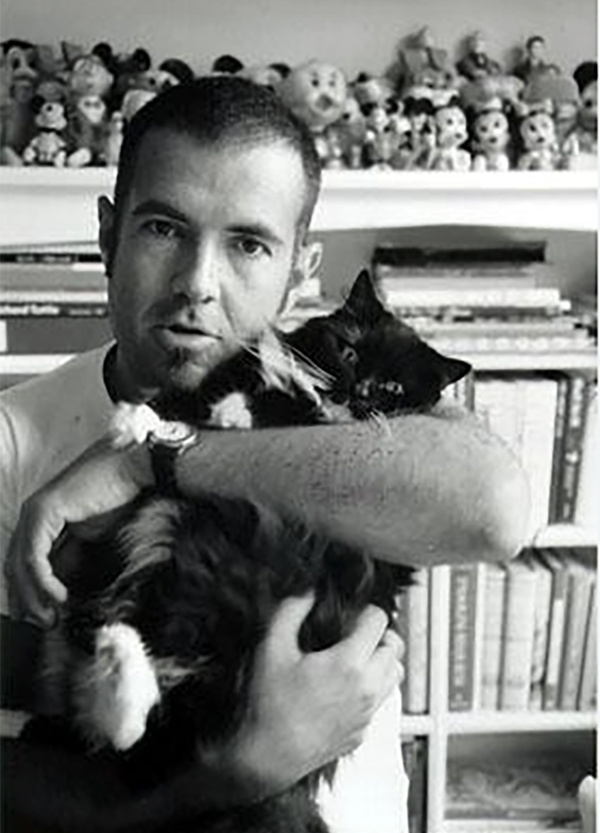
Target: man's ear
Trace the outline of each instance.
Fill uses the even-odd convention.
[[[97,204],[99,228],[99,246],[107,277],[111,277],[112,268],[116,246],[116,233],[115,210],[113,205],[109,199],[105,196],[100,196]]]
[[[323,244],[317,241],[303,243],[299,248],[292,269],[286,295],[281,309],[279,315],[284,315],[292,308],[306,286],[308,281],[316,275],[322,260],[323,250]]]

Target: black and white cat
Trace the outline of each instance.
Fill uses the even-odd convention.
[[[210,495],[194,500],[143,494],[117,532],[106,539],[85,544],[81,562],[87,567],[72,578],[62,627],[68,648],[66,675],[71,727],[90,751],[116,755],[124,777],[136,790],[157,784],[192,762],[196,746],[222,741],[234,734],[244,718],[255,654],[282,599],[314,590],[316,603],[299,632],[300,649],[310,652],[328,647],[348,634],[366,604],[376,603],[393,619],[397,591],[410,582],[410,569],[377,562],[370,555],[319,535],[291,518],[281,518],[266,507]],[[271,334],[240,352],[211,372],[192,396],[168,391],[153,405],[162,417],[200,425],[252,427],[332,422],[429,409],[439,400],[442,390],[471,370],[467,363],[440,355],[390,312],[378,298],[365,271],[357,279],[346,302],[329,316],[313,319],[289,335]],[[324,832],[328,829],[318,813],[315,796],[320,777],[332,776],[333,766],[310,775],[284,795],[222,815],[190,821],[192,829],[210,833]],[[128,409],[139,423],[128,431],[142,440],[147,430],[147,408]]]

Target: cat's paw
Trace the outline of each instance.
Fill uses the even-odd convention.
[[[144,735],[149,711],[160,701],[160,692],[155,671],[138,631],[122,622],[104,626],[97,633],[95,653],[92,660],[82,672],[78,681],[76,697],[80,720],[89,739],[101,746],[109,742],[116,750],[123,751],[134,745]]]
[[[152,408],[144,404],[135,404],[120,402],[116,407],[110,423],[108,432],[111,445],[115,448],[124,448],[134,445],[142,445],[146,440],[149,433],[156,430],[161,422],[160,418]]]
[[[254,426],[251,412],[244,394],[239,392],[235,392],[230,394],[212,407],[209,421],[209,425],[220,428],[225,428],[250,429]]]

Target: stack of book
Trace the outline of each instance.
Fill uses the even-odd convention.
[[[595,548],[527,549],[515,560],[506,564],[458,564],[450,567],[448,626],[448,711],[491,710],[537,710],[590,711],[597,707],[597,614]],[[399,628],[406,644],[403,707],[407,714],[425,714],[429,706],[430,616],[444,614],[430,610],[429,571],[418,571],[415,583],[401,594]]]
[[[562,298],[558,288],[544,286],[547,267],[545,241],[528,243],[511,243],[492,247],[430,248],[383,245],[376,247],[373,254],[373,274],[382,295],[397,314],[413,327],[431,344],[442,352],[466,354],[519,352],[588,352],[593,345],[592,337],[577,315],[570,314],[570,300]]]
[[[97,248],[90,245],[61,245],[22,248],[5,248],[0,251],[0,352],[13,354],[28,353],[69,353],[91,348],[105,342],[110,334],[107,318],[107,294],[105,273]],[[55,326],[58,319],[61,327]]]

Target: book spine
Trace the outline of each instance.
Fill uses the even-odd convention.
[[[595,576],[592,586],[589,612],[586,630],[586,635],[582,671],[577,706],[579,710],[586,711],[597,709],[597,679],[598,645],[597,596],[597,576]]]
[[[583,528],[590,530],[597,536],[598,530],[598,508],[600,501],[598,490],[598,474],[597,470],[598,456],[598,402],[596,385],[590,385],[588,392],[588,400],[585,430],[581,463],[575,508],[575,523]]]
[[[477,584],[477,564],[457,564],[450,567],[449,626],[448,706],[450,711],[460,711],[472,709],[474,702],[474,662]]]
[[[524,416],[521,449],[521,462],[530,482],[531,494],[530,533],[533,535],[548,525],[552,470],[552,454],[554,442],[554,422],[556,410],[557,388],[557,381],[550,378],[520,379],[518,383],[524,404]]]
[[[375,248],[373,258],[374,262],[388,263],[398,265],[422,266],[426,267],[435,264],[452,265],[461,264],[474,264],[478,265],[507,263],[514,264],[541,262],[545,262],[546,241],[532,241],[520,243],[513,242],[509,245],[502,246],[446,248],[411,246],[379,245]]]
[[[499,688],[501,665],[502,624],[504,617],[506,570],[503,566],[489,563],[486,567],[486,575],[484,596],[485,600],[481,670],[480,701],[481,709],[497,709],[499,700]]]
[[[578,695],[583,664],[586,630],[589,613],[592,576],[591,570],[580,564],[570,562],[568,569],[568,587],[562,666],[559,684],[558,707],[562,710],[573,710],[577,708]]]
[[[107,302],[49,302],[41,301],[4,303],[0,301],[0,319],[29,318],[56,318],[67,317],[71,318],[106,317],[108,313]]]
[[[579,476],[583,451],[583,441],[585,429],[585,424],[588,381],[587,377],[582,374],[571,374],[570,379],[570,386],[567,409],[563,449],[562,470],[557,501],[557,522],[562,523],[569,523],[574,520]]]
[[[418,570],[413,576],[413,583],[405,591],[406,625],[406,655],[405,670],[406,674],[405,697],[405,711],[410,714],[422,714],[426,712],[428,707],[428,690],[429,678],[428,669],[429,647],[429,570]]]
[[[531,659],[533,651],[535,620],[535,606],[536,574],[524,561],[508,564],[506,604],[503,627],[502,661],[500,687],[500,706],[501,710],[527,709],[529,705]]]
[[[529,708],[535,710],[541,709],[543,702],[543,686],[546,670],[546,663],[550,625],[551,602],[552,596],[552,573],[539,558],[537,552],[531,551],[529,558],[529,562],[536,575],[535,611],[534,616],[534,635],[531,662]]]
[[[427,807],[427,741],[423,738],[414,738],[413,740],[402,745],[402,751],[409,785],[407,805],[408,827],[407,833],[425,833],[426,829]]]
[[[556,409],[554,423],[554,438],[552,454],[552,473],[549,506],[549,523],[558,523],[558,504],[560,484],[562,477],[562,467],[564,452],[564,440],[566,428],[566,418],[569,389],[569,377],[561,373],[557,378],[557,392]]]
[[[557,709],[563,644],[565,627],[565,613],[567,597],[567,572],[564,563],[552,553],[544,551],[541,556],[552,572],[552,590],[550,620],[546,661],[546,669],[543,687],[543,710],[552,710]]]
[[[471,290],[466,289],[460,290],[446,288],[446,289],[414,290],[391,289],[384,294],[389,304],[400,306],[429,307],[447,306],[452,307],[494,308],[507,306],[522,309],[535,309],[559,307],[561,300],[559,290],[552,288],[507,288]]]

